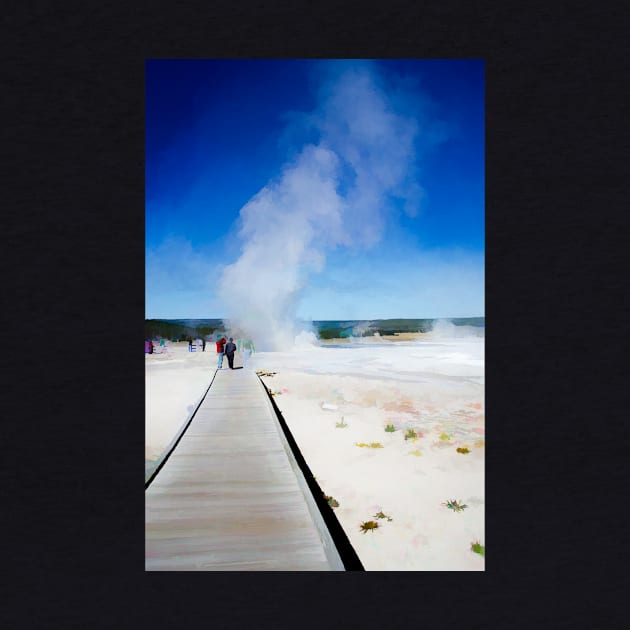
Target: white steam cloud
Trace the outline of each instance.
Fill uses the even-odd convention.
[[[296,313],[300,296],[310,274],[323,270],[326,252],[335,247],[368,247],[376,243],[381,237],[393,197],[403,200],[405,211],[412,217],[417,213],[422,191],[415,181],[416,158],[415,147],[420,128],[418,120],[404,113],[400,106],[405,101],[386,92],[376,67],[368,62],[358,62],[349,66],[340,63],[336,77],[329,78],[321,87],[316,111],[307,116],[308,131],[315,140],[304,145],[290,162],[285,164],[278,178],[268,183],[241,209],[238,235],[242,241],[242,252],[237,261],[224,269],[219,285],[220,295],[229,306],[228,320],[233,331],[253,337],[259,349],[286,349],[293,346],[298,329]]]

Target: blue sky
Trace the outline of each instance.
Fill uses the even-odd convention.
[[[484,315],[484,65],[482,60],[149,60],[146,65],[146,317],[230,317],[240,309],[255,317],[274,308],[276,318],[369,319],[392,317],[461,317]]]

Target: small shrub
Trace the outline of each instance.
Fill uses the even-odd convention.
[[[387,432],[395,432],[396,430],[395,426],[392,424],[387,424],[384,430]]]
[[[462,503],[455,500],[449,500],[444,504],[447,508],[452,510],[456,512],[462,512],[465,508],[469,507],[467,505],[463,504]]]
[[[418,436],[415,430],[411,429],[408,429],[405,434],[404,439],[406,440],[410,439],[414,439],[418,437]]]
[[[364,534],[368,532],[368,531],[372,531],[378,528],[379,526],[378,522],[374,521],[368,521],[361,523],[360,528],[360,529]]]
[[[329,496],[324,494],[324,497],[330,506],[332,508],[339,507],[339,502],[335,500],[332,496]]]
[[[439,437],[439,439],[443,441],[447,441],[451,439],[452,436],[446,433],[442,433]]]
[[[480,544],[478,540],[475,542],[471,543],[471,551],[482,556],[483,557],[485,557],[485,547]]]
[[[459,453],[463,454],[467,454],[471,451],[467,448],[465,447],[459,447],[455,450]]]
[[[341,421],[336,423],[336,428],[344,428],[348,426],[348,424],[344,422],[344,418],[342,417]]]
[[[378,513],[374,515],[375,518],[380,519],[387,519],[388,522],[391,522],[393,519],[389,516],[385,514],[381,511],[378,512]]]
[[[418,449],[416,449],[411,451],[408,453],[417,457],[421,456],[421,451]]]

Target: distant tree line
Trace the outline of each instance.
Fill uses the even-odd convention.
[[[194,339],[206,337],[213,334],[218,328],[216,327],[204,326],[196,327],[153,319],[147,319],[145,322],[145,339],[151,339],[162,338],[179,341],[185,341],[190,337]]]
[[[375,320],[366,328],[361,331],[354,332],[355,325],[332,325],[327,322],[317,323],[317,333],[320,339],[324,339],[353,337],[369,337],[373,336],[377,333],[384,335],[407,332],[427,332],[431,330],[433,320],[405,319],[391,319],[387,320]]]

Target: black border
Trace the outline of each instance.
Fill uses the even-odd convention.
[[[373,6],[354,2],[235,2],[189,3],[167,11],[120,2],[88,6],[45,2],[12,5],[4,10],[2,166],[7,224],[2,255],[8,326],[4,331],[6,400],[3,483],[8,495],[5,507],[7,595],[12,604],[3,611],[7,627],[76,627],[163,622],[286,628],[349,620],[350,626],[410,623],[528,628],[623,627],[624,589],[614,570],[628,548],[625,522],[615,510],[625,492],[626,389],[603,369],[624,369],[625,287],[619,274],[627,251],[625,177],[627,139],[623,79],[628,76],[627,13],[624,3],[475,3],[447,0],[432,4],[395,1]],[[144,60],[148,58],[230,58],[237,57],[484,58],[487,84],[486,280],[487,572],[468,577],[457,573],[382,573],[242,575],[207,574],[193,580],[188,574],[146,575],[143,566],[143,392],[144,364],[139,344],[144,334],[144,206],[143,173]],[[33,351],[33,339],[47,352]]]

